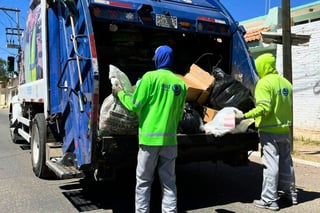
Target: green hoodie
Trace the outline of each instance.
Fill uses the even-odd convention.
[[[260,79],[257,84],[255,89],[255,93],[256,107],[248,112],[244,114],[245,118],[255,118],[256,125],[261,132],[265,132],[277,134],[283,134],[289,132],[292,121],[292,86],[290,82],[283,77],[279,75],[275,67],[275,57],[271,54],[267,53],[258,57],[255,61],[256,68]]]

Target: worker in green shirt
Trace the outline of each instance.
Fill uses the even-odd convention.
[[[289,201],[293,204],[297,204],[297,195],[295,185],[295,178],[293,165],[290,150],[290,128],[292,121],[292,86],[290,82],[279,74],[275,67],[275,57],[271,54],[267,53],[258,57],[255,61],[256,68],[260,79],[257,83],[255,90],[255,95],[256,107],[244,114],[244,118],[254,118],[258,128],[262,150],[262,160],[264,165],[262,191],[260,200],[255,200],[254,205],[258,207],[273,210],[279,210],[278,202],[279,195]]]
[[[183,80],[178,77],[172,72],[173,64],[173,51],[168,45],[164,45],[157,48],[155,52],[155,62],[156,70],[147,72],[143,76],[139,82],[133,94],[127,94],[122,90],[118,88],[113,89],[113,93],[128,110],[139,113],[139,142],[138,161],[136,171],[136,188],[135,203],[136,213],[145,212],[150,212],[150,206],[151,186],[153,182],[155,169],[158,168],[158,172],[163,194],[162,199],[162,212],[177,212],[177,197],[175,167],[175,162],[177,155],[177,131],[179,122],[183,114],[186,95],[186,86]]]

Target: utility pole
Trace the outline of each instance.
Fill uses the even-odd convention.
[[[17,62],[18,66],[18,71],[20,70],[21,52],[21,38],[23,29],[20,28],[20,19],[19,15],[20,11],[19,9],[8,8],[0,7],[0,11],[1,10],[5,12],[9,11],[10,12],[15,12],[16,14],[16,20],[12,19],[12,17],[10,16],[8,17],[14,21],[16,25],[16,28],[9,27],[5,28],[6,32],[6,38],[9,36],[17,36],[17,42],[16,44],[13,39],[13,41],[8,41],[8,39],[6,39],[7,44],[6,45],[7,48],[11,48],[18,49],[18,58]]]
[[[290,81],[292,84],[292,50],[291,45],[292,47],[291,30],[291,11],[290,13],[291,8],[290,4],[290,0],[282,0],[282,35],[283,55],[283,73],[284,77]],[[291,151],[293,151],[293,119],[292,120],[292,124],[290,133]],[[293,105],[291,111],[293,112]],[[293,101],[293,96],[292,99]],[[293,114],[292,117],[293,118]]]
[[[6,32],[6,43],[7,41],[6,47],[9,48],[13,48],[18,50],[17,59],[17,70],[13,70],[12,74],[11,72],[11,81],[14,77],[14,76],[13,72],[16,71],[19,72],[21,69],[21,41],[22,31],[23,31],[20,27],[20,19],[19,15],[20,11],[19,9],[7,8],[0,7],[0,10],[4,11],[13,22],[15,22],[16,26],[16,28],[8,28],[10,27],[5,28]],[[9,94],[10,90],[9,92],[7,85],[6,86],[7,90],[5,96],[6,103],[5,104],[9,102],[8,97],[10,97]],[[11,39],[12,36],[17,36],[17,43],[14,42],[14,40],[8,41],[8,37],[9,35]],[[16,16],[16,20],[15,20],[6,12],[15,12]],[[6,63],[9,63],[9,58],[8,56],[8,62]],[[14,60],[13,62],[13,68],[14,66]]]
[[[283,46],[283,71],[284,77],[286,77],[292,84],[292,62],[291,37],[291,21],[290,4],[290,0],[282,0],[282,26]]]
[[[20,21],[19,15],[20,11],[19,9],[7,8],[0,7],[0,10],[14,12],[16,13],[16,21],[12,20],[16,23],[16,28],[6,28],[6,36],[11,35],[17,36],[18,38],[18,42],[17,44],[10,42],[7,41],[7,48],[14,48],[20,50],[21,48],[21,38],[22,32],[21,34],[22,29],[20,27]],[[10,18],[12,17],[10,16],[9,16]]]

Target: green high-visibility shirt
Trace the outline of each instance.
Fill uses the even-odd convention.
[[[151,71],[144,74],[137,86],[137,87],[132,95],[127,94],[123,91],[118,92],[118,97],[121,102],[128,110],[136,112],[139,114],[139,144],[154,146],[177,145],[177,139],[176,135],[179,122],[182,117],[184,109],[186,94],[186,86],[183,80],[178,77],[172,72],[168,70],[161,69],[159,70]]]
[[[248,112],[244,114],[245,118],[255,118],[256,125],[260,131],[270,133],[278,134],[282,134],[289,133],[292,122],[292,84],[288,80],[283,77],[279,75],[275,68],[275,62],[274,57],[270,54],[265,54],[257,58],[256,62],[256,66],[260,79],[257,84],[255,89],[255,93],[256,107]]]

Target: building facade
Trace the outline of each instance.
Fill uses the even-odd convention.
[[[310,35],[309,43],[298,46],[292,46],[292,81],[294,90],[293,95],[294,103],[293,107],[294,115],[294,137],[302,137],[306,139],[316,140],[320,140],[320,56],[319,52],[320,48],[320,0],[315,2],[291,9],[291,32],[297,34]],[[264,44],[262,40],[261,32],[282,32],[281,23],[282,23],[281,8],[272,8],[266,16],[259,17],[239,23],[244,26],[247,31],[246,40],[254,57],[256,57],[267,52],[273,53],[276,57],[277,61],[277,70],[283,74],[283,65],[282,44]]]

